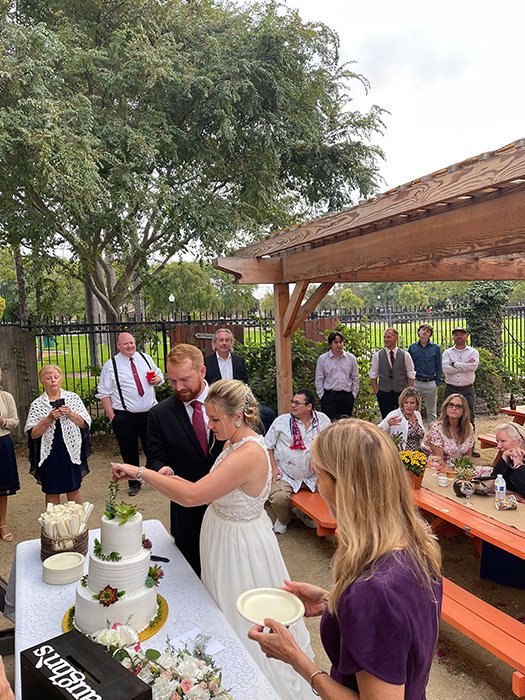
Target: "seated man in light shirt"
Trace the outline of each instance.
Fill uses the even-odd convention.
[[[272,468],[272,485],[269,497],[269,503],[276,516],[273,528],[276,534],[284,534],[291,519],[290,506],[290,496],[303,488],[307,488],[314,492],[316,488],[316,476],[311,466],[310,449],[313,438],[332,423],[324,413],[315,411],[315,397],[309,389],[298,389],[291,401],[291,412],[276,417],[265,437],[265,444],[268,449]],[[317,527],[312,520],[298,510],[293,512],[309,527]]]

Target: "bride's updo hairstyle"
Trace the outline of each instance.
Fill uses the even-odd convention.
[[[219,380],[211,385],[205,403],[212,402],[218,406],[220,410],[226,414],[231,416],[237,413],[243,414],[245,422],[251,427],[255,429],[259,422],[259,411],[258,404],[250,388],[244,382],[237,380]]]

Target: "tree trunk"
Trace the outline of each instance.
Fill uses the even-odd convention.
[[[23,264],[23,257],[20,248],[20,244],[12,245],[12,249],[16,273],[19,304],[19,315],[21,324],[26,325],[29,319],[27,299],[27,289],[25,279],[25,272]]]

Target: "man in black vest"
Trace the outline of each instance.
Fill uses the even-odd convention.
[[[134,336],[127,332],[119,334],[117,341],[118,354],[103,365],[99,381],[97,396],[101,401],[118,443],[123,462],[139,466],[139,438],[144,453],[146,454],[147,424],[149,410],[157,403],[154,387],[164,383],[163,375],[150,356],[137,351]],[[135,496],[140,490],[140,482],[131,479],[128,483],[128,496]]]
[[[371,379],[372,388],[377,398],[378,403],[382,418],[385,418],[388,413],[397,409],[399,396],[403,389],[414,384],[415,372],[413,361],[409,353],[397,347],[398,337],[398,331],[393,328],[387,328],[384,334],[384,348],[374,353],[371,360],[371,367],[369,375]]]
[[[167,376],[174,393],[154,407],[150,412],[148,423],[147,457],[147,467],[164,474],[175,474],[194,483],[208,473],[225,443],[213,439],[207,426],[207,417],[203,405],[207,396],[209,387],[205,380],[206,370],[202,353],[197,347],[181,343],[174,346],[167,356]],[[196,573],[200,576],[200,561],[199,540],[202,521],[207,506],[186,507],[170,502],[170,530],[178,547]]]

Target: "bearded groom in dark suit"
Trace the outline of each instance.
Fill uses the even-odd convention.
[[[193,346],[181,343],[174,346],[167,356],[167,376],[174,393],[154,407],[149,413],[148,432],[147,467],[164,474],[174,474],[194,482],[207,475],[225,443],[214,440],[208,429],[204,404],[208,391],[208,385],[205,379],[206,369],[201,351]],[[206,506],[186,507],[170,502],[170,530],[177,546],[195,571],[200,577],[200,561],[199,542],[201,525]]]

